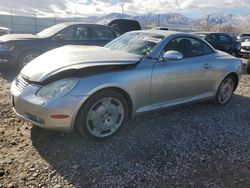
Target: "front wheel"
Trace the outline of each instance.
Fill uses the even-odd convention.
[[[77,126],[81,134],[88,138],[92,139],[101,140],[106,139],[114,135],[121,128],[124,123],[128,118],[128,105],[126,99],[119,93],[115,91],[111,90],[105,90],[97,93],[90,97],[85,103],[80,110],[78,114]]]
[[[233,77],[229,75],[229,76],[226,77],[222,82],[217,92],[217,94],[215,98],[215,102],[219,105],[226,105],[224,104],[228,103],[232,96],[236,85],[235,81]]]

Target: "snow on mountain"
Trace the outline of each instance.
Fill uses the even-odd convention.
[[[237,26],[246,27],[250,27],[250,12],[247,14],[239,15],[235,15],[222,13],[218,13],[207,15],[197,19],[192,19],[180,14],[176,13],[172,13],[158,14],[150,13],[142,15],[134,16],[126,14],[114,13],[108,14],[104,16],[96,17],[98,16],[93,16],[81,19],[82,20],[89,22],[94,22],[104,24],[106,24],[112,20],[121,18],[138,20],[143,27],[152,27],[160,25],[160,26],[179,25],[189,26],[190,25],[206,25],[208,20],[208,25],[212,26],[221,25]]]

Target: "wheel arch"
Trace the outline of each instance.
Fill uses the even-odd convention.
[[[128,103],[128,106],[129,118],[132,116],[133,112],[133,103],[131,98],[129,94],[123,89],[119,87],[114,86],[111,86],[107,87],[101,88],[97,90],[96,90],[88,96],[88,98],[81,103],[80,106],[77,111],[75,117],[73,128],[75,129],[75,124],[77,123],[79,115],[81,109],[89,98],[96,94],[96,93],[107,90],[112,90],[117,92],[123,96]]]
[[[21,51],[20,52],[18,56],[18,59],[16,60],[20,61],[20,59],[24,53],[26,53],[30,51],[36,51],[42,54],[43,52],[44,54],[43,50],[37,47],[32,47],[34,48],[26,48]]]
[[[232,76],[236,84],[235,83],[234,92],[237,88],[239,83],[239,77],[237,73],[233,72],[229,73],[226,77],[228,76]]]

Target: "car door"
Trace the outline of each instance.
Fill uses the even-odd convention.
[[[152,74],[151,93],[151,105],[158,104],[167,102],[180,101],[200,95],[204,95],[212,90],[213,82],[211,77],[212,69],[212,65],[209,59],[213,56],[214,50],[210,48],[207,44],[200,40],[195,38],[187,37],[177,37],[168,43],[164,50],[165,52],[168,51],[173,50],[183,53],[184,58],[180,60],[169,60],[165,61],[160,59],[154,66]]]
[[[102,46],[106,45],[107,43],[111,41],[115,38],[117,37],[117,36],[116,32],[109,28],[105,26],[101,26],[95,25],[97,26],[91,26],[91,30],[93,38],[92,39],[92,43],[93,45]]]

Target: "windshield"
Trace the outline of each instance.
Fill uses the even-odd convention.
[[[66,25],[64,24],[59,24],[55,25],[51,27],[47,28],[36,34],[37,36],[42,37],[50,37],[57,33],[66,27]]]
[[[117,50],[144,56],[147,55],[152,52],[157,45],[157,44],[161,42],[164,37],[165,36],[155,34],[145,33],[128,33],[119,37],[108,44],[104,47],[114,50]]]

